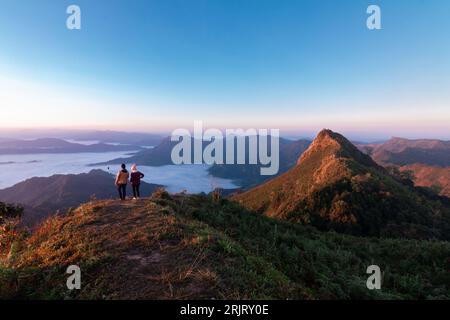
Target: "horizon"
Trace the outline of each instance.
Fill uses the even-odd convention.
[[[170,137],[173,131],[180,128],[175,128],[171,131],[131,131],[116,129],[92,128],[50,128],[0,128],[0,139],[17,139],[30,140],[44,138],[50,138],[69,139],[71,135],[78,134],[92,133],[99,132],[104,133],[139,134],[145,134],[159,136],[162,138],[166,137]],[[344,133],[330,128],[322,128],[316,131],[291,132],[280,130],[280,137],[285,139],[294,140],[299,140],[304,139],[313,141],[320,131],[327,129],[331,130],[342,135],[354,143],[381,143],[396,138],[412,140],[433,140],[450,141],[444,136],[424,135],[416,135],[402,136],[393,134],[391,135],[386,134],[380,135],[369,135],[359,132],[348,132]],[[234,126],[234,128],[218,128],[223,133],[228,129],[241,129]],[[191,134],[193,134],[192,128],[187,128]],[[71,139],[75,141],[85,141],[82,139]],[[210,127],[205,127],[204,130],[212,128]],[[258,130],[266,128],[254,128]],[[241,128],[245,130],[248,128]]]
[[[191,128],[195,120],[200,119],[211,128],[279,128],[284,136],[312,137],[323,128],[329,128],[352,139],[378,140],[392,137],[450,139],[450,91],[450,60],[450,45],[446,39],[450,24],[444,10],[450,3],[441,1],[399,1],[395,2],[377,1],[382,10],[382,30],[368,30],[365,25],[368,1],[358,0],[351,3],[286,1],[281,4],[268,1],[228,2],[192,1],[136,1],[131,4],[118,0],[110,2],[106,8],[102,4],[79,0],[82,16],[82,30],[68,30],[65,26],[67,1],[56,4],[52,1],[32,2],[7,2],[0,13],[0,102],[8,115],[0,119],[1,128],[84,130],[104,130],[158,133],[168,133],[177,128]]]

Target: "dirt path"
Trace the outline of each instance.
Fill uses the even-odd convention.
[[[160,206],[147,199],[143,199],[136,201],[103,201],[83,206],[80,233],[72,234],[72,238],[82,242],[88,241],[90,246],[95,248],[95,255],[107,256],[111,262],[99,270],[97,274],[88,276],[91,280],[88,284],[89,288],[95,291],[95,283],[100,283],[99,287],[103,291],[97,293],[106,298],[137,299],[159,299],[208,298],[218,296],[214,290],[214,274],[203,264],[207,256],[203,246],[194,244],[192,240],[196,235],[186,232],[186,222],[172,214],[163,214]]]

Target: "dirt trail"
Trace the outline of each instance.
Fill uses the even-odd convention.
[[[179,299],[210,298],[219,296],[215,289],[215,275],[209,269],[205,262],[207,257],[203,245],[192,241],[197,235],[187,232],[188,221],[174,215],[148,199],[122,201],[117,200],[97,201],[82,206],[69,216],[55,219],[51,227],[34,236],[31,242],[39,247],[33,257],[29,257],[31,264],[41,260],[40,266],[45,268],[60,265],[78,264],[82,267],[85,260],[100,260],[99,266],[83,275],[84,286],[89,295],[109,299]],[[56,246],[59,250],[47,250]],[[55,229],[55,223],[60,226]],[[50,230],[60,229],[56,232]]]
[[[148,199],[121,201],[112,200],[98,203],[92,207],[95,215],[94,219],[87,227],[90,234],[96,233],[96,242],[114,261],[102,276],[102,281],[108,281],[114,284],[107,296],[114,298],[137,299],[170,299],[207,298],[216,296],[212,289],[211,274],[207,268],[201,267],[201,263],[206,257],[201,247],[192,246],[190,236],[182,229],[184,222],[172,215],[161,214],[161,207],[153,203]]]

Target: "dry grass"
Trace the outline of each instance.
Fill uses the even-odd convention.
[[[75,264],[88,269],[87,276],[83,278],[85,290],[80,293],[80,298],[101,298],[124,299],[163,299],[208,298],[217,297],[218,293],[214,291],[217,279],[214,272],[208,267],[211,251],[206,248],[214,242],[211,236],[204,237],[195,233],[195,229],[186,228],[187,222],[171,213],[169,208],[164,208],[152,201],[146,200],[123,202],[111,201],[96,201],[82,206],[65,217],[53,217],[44,222],[32,236],[25,242],[25,248],[14,262],[14,269],[19,270],[34,268],[42,270],[64,270],[67,266]],[[95,287],[102,288],[98,292],[91,290]],[[163,192],[161,199],[168,199]]]
[[[278,221],[246,211],[236,203],[221,199],[218,204],[212,197],[202,196],[170,195],[170,199],[158,197],[136,201],[97,201],[86,204],[62,217],[55,217],[42,224],[36,233],[22,241],[12,252],[8,266],[0,265],[0,298],[15,299],[276,299],[370,299],[374,298],[399,299],[449,298],[448,260],[450,249],[447,242],[412,241],[350,237],[333,233],[319,232],[313,228]],[[365,289],[366,266],[375,262],[386,269],[383,292],[376,292]],[[82,272],[82,290],[69,292],[66,287],[66,267],[71,264],[80,265]]]

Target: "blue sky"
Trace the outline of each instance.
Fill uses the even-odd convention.
[[[141,131],[168,131],[180,127],[192,127],[194,120],[204,120],[205,126],[224,128],[240,127],[279,128],[286,134],[306,135],[326,127],[354,136],[379,138],[393,136],[450,138],[450,2],[445,0],[348,1],[316,0],[144,0],[116,1],[60,0],[2,0],[0,4],[0,127],[89,127]],[[382,30],[369,31],[366,26],[368,4],[378,4],[382,11]],[[66,7],[71,4],[79,5],[82,13],[82,30],[66,29]]]

